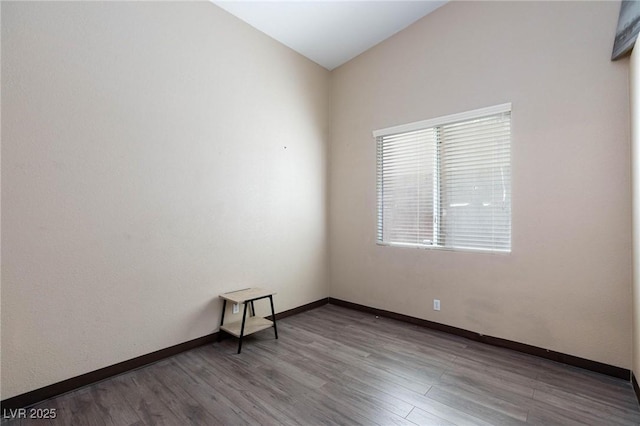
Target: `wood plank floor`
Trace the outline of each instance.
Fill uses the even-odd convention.
[[[9,425],[185,425],[516,425],[520,424],[557,425],[640,425],[640,411],[630,384],[621,380],[415,326],[327,304],[320,308],[278,321],[279,340],[274,340],[272,328],[248,337],[240,355],[236,355],[237,339],[229,339],[184,353],[148,366],[41,403],[34,408],[56,408],[56,420],[9,421]]]

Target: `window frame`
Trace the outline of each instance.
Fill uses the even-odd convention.
[[[513,218],[512,209],[511,190],[510,192],[509,215],[509,248],[504,250],[485,247],[457,247],[442,245],[437,245],[441,223],[440,210],[442,199],[440,184],[441,177],[440,156],[436,155],[436,167],[433,174],[434,190],[437,186],[437,196],[434,196],[434,222],[433,239],[431,244],[420,244],[404,242],[390,242],[382,240],[381,232],[382,226],[380,213],[383,206],[381,196],[381,166],[380,149],[378,139],[382,137],[423,130],[432,128],[437,129],[442,126],[483,118],[504,113],[510,113],[509,124],[511,130],[511,121],[512,103],[504,103],[497,105],[473,110],[380,129],[372,132],[376,145],[376,245],[383,246],[413,248],[432,250],[439,250],[509,255],[512,251],[512,222]],[[513,137],[510,129],[509,138],[509,168],[512,169],[512,145]],[[510,169],[510,189],[512,184],[512,174]]]

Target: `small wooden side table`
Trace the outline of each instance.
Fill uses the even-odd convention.
[[[268,328],[273,326],[276,340],[278,338],[273,301],[273,296],[275,292],[259,288],[249,288],[222,294],[219,297],[223,299],[222,315],[220,325],[220,330],[239,338],[238,354],[241,353],[243,337]],[[224,325],[225,313],[227,301],[236,304],[244,304],[244,308],[242,320]],[[255,316],[255,312],[254,301],[269,298],[271,309],[271,315],[272,321],[265,318]],[[251,306],[251,316],[247,319],[247,308]]]

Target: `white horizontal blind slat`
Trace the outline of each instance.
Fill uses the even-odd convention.
[[[504,252],[511,250],[511,230],[510,103],[498,106],[451,116],[456,121],[444,123],[442,119],[428,120],[374,132],[377,143],[377,176],[378,206],[377,240],[383,244]],[[438,126],[419,128],[420,123],[434,123]],[[395,133],[389,131],[402,130]]]
[[[463,113],[453,114],[432,119],[420,121],[373,131],[373,137],[377,138],[381,136],[398,135],[429,128],[434,128],[446,124],[468,121],[480,117],[485,117],[497,114],[511,111],[511,103],[506,103],[500,105],[469,111]]]
[[[441,223],[439,239],[445,247],[509,252],[511,243],[511,216],[510,111],[490,116],[440,127],[440,155],[441,167],[440,171]]]
[[[433,239],[433,178],[435,158],[435,141],[433,129],[424,129],[403,134],[378,137],[378,242],[422,244]]]

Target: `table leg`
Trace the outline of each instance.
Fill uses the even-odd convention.
[[[220,326],[221,328],[224,322],[224,321],[226,306],[226,299],[224,299],[223,302],[222,312],[220,324]],[[220,341],[221,341],[222,337],[222,330],[220,329],[219,328],[217,340]]]
[[[273,325],[274,330],[275,334],[275,338],[278,339],[278,335],[277,331],[276,320],[275,314],[273,301],[272,296],[269,296],[271,308]]]
[[[246,317],[248,304],[246,303],[244,304],[243,317],[241,326],[241,330],[239,338],[238,352],[236,353],[240,354],[241,352],[243,336],[244,336],[244,332]]]

